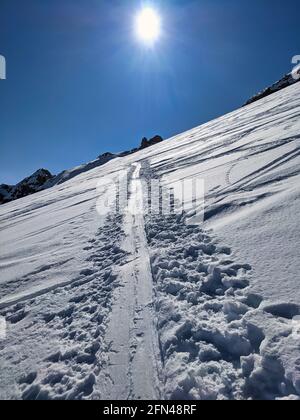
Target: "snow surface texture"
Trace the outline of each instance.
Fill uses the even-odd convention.
[[[0,340],[0,397],[6,399],[136,399],[144,398],[183,399],[300,399],[300,360],[299,217],[300,193],[299,189],[300,87],[298,83],[260,101],[136,154],[112,160],[103,166],[84,172],[64,183],[0,207],[0,317],[3,328]],[[115,214],[110,207],[101,218],[96,211],[97,202],[108,202],[112,191],[107,187],[97,188],[97,182],[105,177],[115,180],[123,173],[128,173],[129,209],[136,203],[149,200],[142,181],[157,178],[164,185],[193,177],[204,178],[206,191],[204,224],[195,224],[194,213],[182,214]]]

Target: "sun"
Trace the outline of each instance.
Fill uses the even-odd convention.
[[[146,43],[154,43],[159,37],[161,33],[161,19],[158,13],[153,9],[148,7],[143,9],[137,14],[136,19],[135,25],[137,37],[142,41]]]

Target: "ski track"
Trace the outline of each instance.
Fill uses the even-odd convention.
[[[107,355],[107,371],[111,380],[107,382],[103,381],[103,390],[102,394],[105,399],[115,399],[119,400],[130,399],[158,399],[161,395],[161,386],[160,381],[161,361],[159,356],[158,337],[153,320],[153,290],[151,270],[144,227],[144,219],[142,214],[135,212],[136,207],[143,203],[143,193],[140,178],[140,164],[136,164],[129,187],[130,196],[124,222],[124,229],[125,237],[122,247],[132,259],[121,267],[118,274],[121,280],[120,287],[117,291],[109,322],[105,339],[110,345],[110,351]]]
[[[143,215],[134,215],[129,211],[122,215],[108,217],[106,223],[84,249],[90,252],[86,263],[93,263],[93,268],[84,269],[76,279],[66,286],[58,286],[52,291],[45,290],[43,294],[35,298],[31,296],[23,302],[7,306],[0,313],[12,327],[22,323],[22,328],[27,330],[25,343],[20,341],[17,332],[11,343],[18,351],[11,356],[9,348],[0,343],[1,358],[7,362],[0,374],[7,384],[11,380],[11,389],[6,390],[12,397],[28,400],[51,399],[156,399],[161,396],[162,388],[160,376],[161,368],[158,340],[153,313],[153,291],[151,271],[143,220]],[[142,199],[143,194],[139,180],[140,165],[136,165],[129,188],[130,195],[129,206],[134,208],[137,201]],[[37,344],[37,353],[31,349],[30,342]],[[36,365],[38,369],[29,371],[27,366]],[[24,371],[23,375],[17,375],[19,371]],[[12,380],[17,377],[17,384]],[[48,342],[52,343],[49,349]]]

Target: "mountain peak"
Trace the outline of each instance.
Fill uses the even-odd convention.
[[[10,185],[4,184],[0,185],[0,204],[6,203],[26,196],[32,194],[41,190],[48,181],[55,177],[47,170],[42,168],[35,171],[31,176],[27,177],[17,184],[15,185]]]

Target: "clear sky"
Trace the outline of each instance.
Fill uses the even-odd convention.
[[[0,80],[0,182],[13,183],[32,173],[36,169],[44,167],[55,173],[93,159],[102,152],[127,150],[137,145],[143,136],[161,135],[167,138],[239,107],[253,94],[275,81],[292,68],[291,58],[300,53],[300,1],[296,0],[176,0],[147,1],[160,12],[162,20],[162,35],[153,48],[147,48],[137,38],[133,29],[134,18],[141,5],[141,0],[0,0],[0,54],[7,58],[7,80]]]

